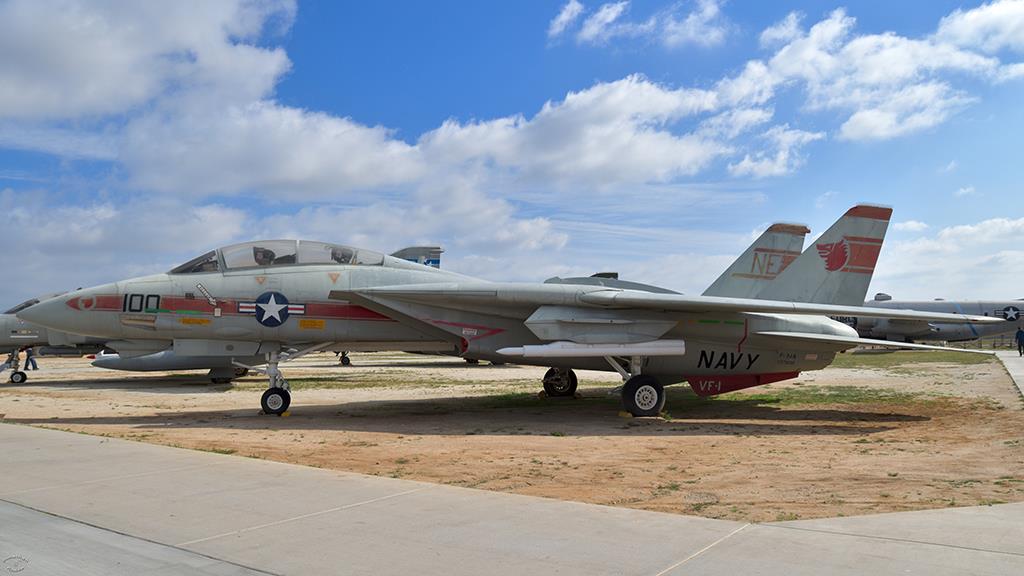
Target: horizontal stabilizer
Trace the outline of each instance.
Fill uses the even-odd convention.
[[[1003,318],[921,311],[888,309],[867,307],[749,299],[706,297],[694,297],[679,295],[648,294],[631,291],[617,291],[605,290],[590,292],[579,295],[578,299],[586,304],[630,308],[673,310],[683,312],[715,312],[805,314],[831,316],[853,316],[891,318],[895,319],[960,323],[990,324],[1002,322]]]
[[[583,344],[562,341],[541,345],[528,345],[520,347],[500,348],[497,353],[508,356],[518,356],[528,358],[561,358],[584,357],[627,356],[681,356],[685,354],[685,344],[683,340],[655,340],[650,342],[626,344]]]
[[[857,346],[878,346],[897,349],[934,350],[985,354],[992,355],[994,351],[955,348],[882,340],[847,337],[835,335],[794,332],[782,332],[764,331],[766,332],[755,332],[755,336],[798,342],[826,344],[836,344],[840,347],[851,348]]]

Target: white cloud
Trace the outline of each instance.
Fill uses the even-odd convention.
[[[692,11],[684,15],[680,13],[681,3],[655,13],[643,21],[630,21],[625,18],[631,7],[629,0],[622,0],[617,2],[603,4],[584,21],[576,37],[580,44],[603,45],[615,38],[639,38],[658,41],[667,48],[675,48],[686,45],[709,47],[721,44],[729,33],[731,25],[721,10],[722,0],[696,0]],[[549,37],[556,21],[560,20],[560,14],[549,28]]]
[[[18,149],[43,152],[66,158],[79,159],[116,160],[118,153],[116,138],[102,130],[97,133],[86,132],[64,128],[46,126],[24,121],[0,122],[0,148]]]
[[[0,93],[0,118],[56,119],[117,114],[143,106],[164,93],[199,86],[213,94],[212,85],[231,86],[219,95],[247,100],[265,95],[290,64],[283,50],[261,48],[244,42],[258,36],[268,18],[292,19],[296,5],[288,0],[256,2],[208,2],[196,0],[157,4],[143,2],[101,3],[16,0],[0,4]]]
[[[600,6],[598,10],[584,21],[576,39],[582,43],[602,43],[625,30],[621,27],[612,26],[629,6],[629,0],[625,0],[615,3],[608,3]]]
[[[662,31],[662,40],[667,47],[674,47],[689,44],[707,47],[719,45],[723,42],[728,32],[728,25],[721,13],[720,0],[699,0],[696,9],[680,21],[670,12],[665,18]]]
[[[948,85],[941,83],[927,83],[908,86],[896,91],[887,91],[886,97],[878,102],[867,103],[851,115],[840,127],[840,138],[850,140],[885,140],[930,128],[942,123],[953,114],[976,100],[964,94],[953,91]]]
[[[799,12],[790,12],[785,18],[762,31],[759,40],[761,46],[767,48],[789,43],[797,38],[801,33],[800,25],[803,18],[803,14]]]
[[[570,26],[574,23],[582,13],[584,9],[584,5],[577,0],[569,0],[562,8],[558,14],[550,23],[548,29],[548,38],[553,39],[559,37]]]
[[[770,121],[773,115],[773,110],[761,108],[735,108],[709,118],[701,123],[700,130],[709,134],[723,136],[729,139],[733,139],[755,127]]]
[[[1024,52],[1024,2],[1017,0],[1003,0],[991,2],[967,11],[958,9],[941,20],[936,35],[939,40],[970,48],[977,48],[989,53],[993,53],[1006,49]]]
[[[954,192],[954,196],[959,197],[971,196],[976,194],[976,190],[974,186],[966,186],[960,188]]]
[[[950,173],[954,171],[958,168],[958,162],[954,159],[950,161],[950,162],[940,169],[940,172],[946,173]]]
[[[602,187],[628,183],[661,182],[683,175],[695,174],[715,159],[731,151],[725,143],[697,134],[675,134],[667,128],[676,120],[715,109],[716,99],[713,93],[700,90],[668,89],[637,75],[622,80],[598,84],[584,91],[569,93],[562,102],[549,102],[531,119],[516,117],[466,124],[449,121],[439,128],[424,135],[417,144],[430,163],[455,164],[479,161],[488,161],[521,177],[549,181],[569,181]]]
[[[129,177],[134,185],[149,191],[185,193],[194,196],[260,191],[271,195],[287,192],[294,198],[335,197],[365,190],[394,187],[411,183],[424,174],[421,155],[415,148],[395,138],[384,128],[363,126],[348,119],[282,106],[268,101],[258,101],[245,105],[224,108],[201,106],[179,113],[175,111],[145,115],[129,123],[123,135],[124,143],[121,158],[130,171]]]
[[[790,128],[785,124],[779,126],[775,126],[764,133],[763,137],[772,143],[773,151],[768,153],[761,152],[753,154],[747,154],[740,162],[729,165],[729,171],[735,176],[752,176],[756,178],[787,175],[803,164],[804,159],[799,153],[800,149],[807,144],[825,137],[823,132],[809,132]]]
[[[1024,252],[1010,248],[1019,245],[1019,239],[1024,237],[1024,219],[995,218],[974,223],[942,228],[932,235],[907,241],[888,241],[881,253],[873,286],[875,290],[896,291],[891,287],[898,286],[901,293],[892,295],[899,298],[998,299],[1023,298],[1018,264],[1024,256]]]
[[[923,222],[915,220],[907,220],[909,221],[898,222],[893,225],[893,228],[898,231],[918,232],[926,230],[929,226]]]
[[[241,210],[213,203],[191,204],[169,197],[114,199],[99,193],[96,199],[80,204],[69,204],[62,197],[43,190],[12,191],[0,189],[0,210],[5,214],[6,224],[0,231],[0,242],[8,253],[18,256],[19,282],[6,282],[0,289],[0,298],[9,305],[34,295],[102,283],[116,279],[163,271],[214,246],[236,240],[249,230],[247,214]]]
[[[952,85],[947,73],[967,74],[994,82],[1004,81],[1017,73],[1015,68],[1001,65],[998,59],[933,38],[913,39],[891,33],[854,35],[855,20],[840,8],[805,31],[799,27],[799,16],[792,14],[763,33],[765,45],[784,43],[767,61],[751,60],[738,75],[720,81],[717,87],[724,100],[737,105],[761,105],[771,99],[780,86],[795,85],[804,88],[808,111],[837,111],[849,114],[840,127],[839,138],[850,140],[876,140],[889,139],[929,129],[941,123],[977,99]]]
[[[832,200],[840,194],[836,191],[826,191],[818,196],[815,200],[815,207],[820,210],[824,208],[830,204]]]

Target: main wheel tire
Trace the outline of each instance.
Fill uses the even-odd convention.
[[[230,384],[233,379],[226,377],[215,377],[211,379],[211,383],[219,385]]]
[[[551,368],[546,373],[543,379],[543,386],[546,394],[550,397],[567,397],[574,396],[578,385],[578,380],[573,370],[567,369]]]
[[[10,382],[14,384],[21,384],[27,381],[27,373],[20,371],[16,371],[11,374],[10,378]]]
[[[350,366],[351,364],[351,358],[346,355],[342,355],[340,359],[340,364],[343,366]]]
[[[234,367],[234,373],[236,378],[239,378],[247,376],[249,372],[249,368],[239,367]]]
[[[627,380],[622,389],[622,399],[625,409],[634,416],[641,417],[658,416],[664,408],[665,400],[664,388],[658,380],[651,376],[643,375],[638,375]]]
[[[466,358],[464,359],[467,364],[474,365],[478,365],[479,363],[479,359],[471,358]]]
[[[261,406],[264,413],[267,414],[280,415],[287,411],[290,405],[290,393],[285,388],[276,387],[267,389],[263,394],[261,398]]]

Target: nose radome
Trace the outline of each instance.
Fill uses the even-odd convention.
[[[21,311],[16,314],[18,318],[27,322],[44,326],[50,328],[61,329],[63,323],[66,322],[65,315],[74,311],[65,304],[66,298],[62,296],[42,301]]]
[[[60,331],[78,333],[83,327],[96,321],[96,317],[86,312],[95,311],[112,311],[120,309],[120,297],[115,284],[108,284],[72,292],[42,301],[17,313],[17,317],[25,321]]]

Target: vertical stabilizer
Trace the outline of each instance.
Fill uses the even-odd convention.
[[[810,231],[806,226],[797,224],[777,223],[772,225],[754,241],[751,245],[702,295],[709,296],[744,298],[753,298],[767,286],[800,255],[805,237]]]
[[[892,208],[870,205],[859,205],[850,209],[830,228],[815,241],[791,264],[756,296],[761,299],[840,305],[863,305],[880,251],[892,212]]]

